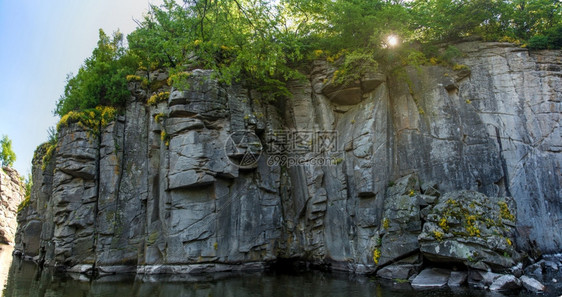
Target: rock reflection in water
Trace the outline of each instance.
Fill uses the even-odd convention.
[[[226,273],[198,276],[174,275],[176,276],[152,275],[148,276],[120,275],[105,276],[91,281],[81,274],[59,274],[50,269],[40,270],[35,264],[22,261],[16,258],[13,262],[11,267],[7,285],[3,293],[4,297],[53,296],[116,296],[120,297],[137,296],[159,296],[163,297],[174,296],[234,296],[238,297],[253,296],[271,296],[276,297],[299,296],[325,297],[330,296],[374,296],[379,297],[408,296],[430,296],[434,297],[461,296],[510,296],[478,290],[461,289],[453,291],[449,289],[426,291],[415,291],[406,283],[398,284],[391,281],[383,282],[376,281],[371,278],[349,274],[314,272],[292,274],[276,273],[244,273],[240,274]]]

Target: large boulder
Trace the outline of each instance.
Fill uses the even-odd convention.
[[[545,290],[545,286],[541,283],[535,279],[524,275],[525,276],[521,276],[520,280],[524,288],[532,292],[537,293],[543,292]]]
[[[516,277],[512,275],[502,275],[502,276],[498,278],[490,285],[489,289],[492,291],[508,290],[512,290],[519,289],[521,286],[521,281]]]
[[[419,274],[414,278],[411,284],[413,288],[418,289],[432,289],[441,288],[446,287],[449,279],[450,272],[446,270],[442,269],[432,268],[425,269]]]
[[[520,257],[513,245],[515,232],[516,207],[513,199],[509,197],[488,197],[484,194],[472,191],[448,192],[439,198],[436,204],[429,210],[422,232],[419,236],[420,244],[420,250],[429,260],[437,262],[460,262],[469,267],[485,270],[489,268],[499,271],[506,270],[514,266]]]

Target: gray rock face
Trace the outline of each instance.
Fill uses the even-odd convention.
[[[562,145],[560,122],[562,92],[559,51],[532,52],[504,44],[471,42],[456,45],[468,54],[457,62],[467,65],[468,69],[457,70],[436,66],[407,69],[399,76],[374,72],[347,86],[334,86],[330,81],[334,70],[324,61],[314,61],[308,81],[289,82],[293,97],[270,104],[259,93],[239,85],[226,86],[212,79],[212,71],[195,69],[189,79],[189,89],[180,91],[164,85],[160,91],[170,91],[169,100],[150,107],[144,103],[150,91],[136,82],[129,85],[132,95],[123,114],[93,137],[75,124],[63,129],[54,156],[42,171],[39,150],[33,168],[34,187],[29,207],[20,213],[16,249],[34,259],[82,271],[87,264],[101,272],[135,270],[144,273],[207,271],[257,267],[280,258],[297,258],[336,269],[361,273],[376,272],[392,277],[416,274],[421,264],[420,253],[434,261],[457,261],[477,269],[503,270],[514,266],[518,256],[514,247],[528,251],[556,252],[562,244],[558,223],[562,215],[562,176],[560,172]],[[336,141],[321,142],[307,137],[319,131],[337,133]],[[274,141],[285,134],[290,149],[276,153]],[[167,74],[159,71],[148,76],[162,85]]]
[[[16,216],[18,207],[24,198],[24,193],[23,184],[20,179],[19,174],[13,169],[6,167],[0,169],[0,243],[9,244],[13,244],[17,227],[17,223]]]

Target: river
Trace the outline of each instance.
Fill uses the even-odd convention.
[[[131,275],[108,276],[89,281],[85,276],[56,273],[49,269],[40,270],[35,264],[11,257],[12,247],[0,245],[0,284],[4,286],[3,295],[7,297],[48,296],[86,296],[90,297],[115,296],[121,297],[136,296],[195,296],[199,297],[218,296],[246,297],[253,296],[271,296],[275,297],[302,296],[324,297],[333,296],[377,296],[394,297],[425,296],[444,297],[455,296],[459,297],[478,296],[536,296],[522,291],[515,294],[502,294],[466,288],[455,290],[447,289],[424,291],[415,291],[407,284],[394,283],[390,281],[377,281],[372,278],[344,273],[315,272],[283,273],[268,272],[235,274],[231,273],[220,273],[203,276],[148,276],[142,277]],[[554,293],[541,296],[559,296]]]

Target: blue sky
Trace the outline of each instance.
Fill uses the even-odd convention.
[[[162,0],[53,0],[49,1],[39,0],[0,0],[0,136],[7,135],[13,142],[13,148],[17,156],[14,166],[22,176],[31,171],[31,161],[35,147],[47,140],[47,129],[59,120],[53,114],[56,102],[63,92],[67,73],[76,73],[85,58],[90,56],[97,43],[99,27],[109,34],[118,29],[127,34],[134,30],[136,25],[133,19],[140,19],[148,11],[149,3],[160,4]]]

